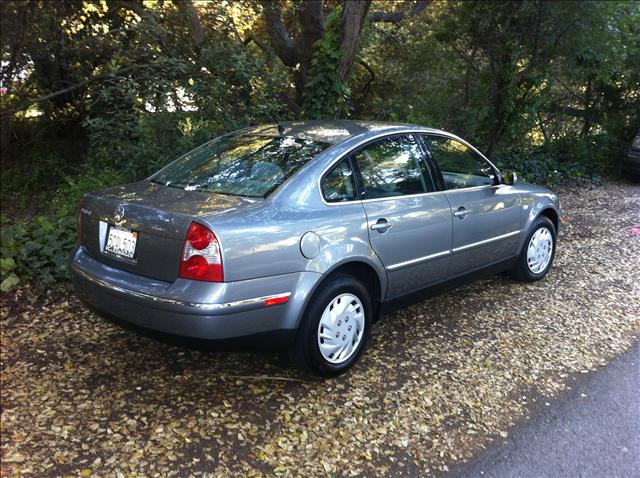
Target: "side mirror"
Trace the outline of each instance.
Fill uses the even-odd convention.
[[[517,175],[514,171],[506,170],[501,173],[502,179],[503,184],[508,185],[513,185],[517,183],[518,179]]]

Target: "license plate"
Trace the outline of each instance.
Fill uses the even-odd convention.
[[[131,259],[135,258],[134,257],[138,234],[138,233],[122,227],[112,225],[109,227],[107,240],[104,251],[110,253],[120,256]]]

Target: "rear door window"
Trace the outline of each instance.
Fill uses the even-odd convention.
[[[367,199],[383,198],[431,192],[435,190],[425,165],[422,151],[413,136],[403,135],[386,138],[366,146],[354,155],[359,168]]]

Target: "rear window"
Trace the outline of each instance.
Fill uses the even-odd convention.
[[[239,135],[219,138],[191,152],[172,163],[151,177],[151,181],[174,187],[248,197],[265,197],[274,190],[301,167],[330,145],[324,143],[290,137],[273,137],[253,135]]]

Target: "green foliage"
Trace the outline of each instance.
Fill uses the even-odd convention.
[[[29,221],[12,224],[5,224],[1,225],[0,266],[0,289],[4,292],[8,291],[20,282],[35,281],[43,285],[48,286],[62,280],[68,280],[68,267],[67,262],[75,243],[75,219],[72,215],[55,219],[44,216],[38,216]]]
[[[314,44],[314,52],[308,77],[305,87],[303,113],[304,117],[314,119],[333,118],[343,115],[346,111],[348,100],[351,94],[348,84],[340,82],[338,66],[341,58],[340,45],[342,30],[342,8],[338,7],[326,17],[325,30],[321,39]]]
[[[3,170],[2,186],[1,190],[2,202],[15,200],[17,208],[26,209],[35,201],[40,200],[38,192],[48,188],[53,184],[58,184],[66,174],[70,172],[69,166],[65,159],[51,152],[47,154],[42,151],[35,151],[28,159],[29,168],[14,167]]]
[[[607,135],[591,136],[588,141],[571,136],[566,137],[534,147],[524,149],[510,148],[501,151],[496,161],[497,167],[514,170],[526,181],[547,186],[556,189],[562,184],[585,181],[599,183],[614,170],[618,158],[624,155],[625,151],[617,149],[616,143]]]
[[[46,210],[49,216],[58,217],[73,216],[76,212],[81,199],[86,193],[103,189],[127,182],[126,178],[119,172],[114,170],[107,166],[97,166],[94,164],[88,164],[81,174],[71,175],[63,177],[63,182],[54,193],[53,198],[48,204],[49,206]]]
[[[640,123],[640,12],[637,2],[442,1],[430,3],[424,12],[412,16],[404,2],[374,1],[370,11],[402,11],[402,22],[365,22],[357,61],[348,79],[340,79],[343,3],[324,2],[324,29],[310,56],[304,41],[300,2],[274,2],[274,10],[279,11],[295,48],[297,61],[286,62],[275,49],[261,4],[251,1],[194,3],[203,36],[197,39],[185,10],[189,2],[35,2],[27,9],[22,1],[5,1],[1,24],[3,101],[1,210],[29,220],[2,220],[2,288],[10,288],[17,281],[37,279],[47,282],[67,277],[62,263],[75,239],[72,225],[79,199],[89,191],[143,179],[178,156],[220,134],[254,124],[302,118],[332,118],[349,116],[423,124],[455,132],[489,153],[500,166],[514,169],[526,180],[555,187],[568,180],[595,181],[615,173]],[[10,115],[4,113],[37,97],[48,97],[63,86],[70,90]]]
[[[415,122],[456,132],[496,158],[507,148],[519,151],[532,151],[546,144],[571,138],[588,146],[603,135],[608,136],[610,160],[606,169],[613,173],[622,155],[618,153],[628,146],[640,122],[640,10],[631,2],[471,2],[449,1],[432,3],[421,21],[407,22],[400,27],[376,28],[365,46],[364,56],[378,75],[362,111],[365,117]],[[593,156],[576,154],[572,161],[584,163],[585,170],[600,168],[599,164],[586,163]]]

